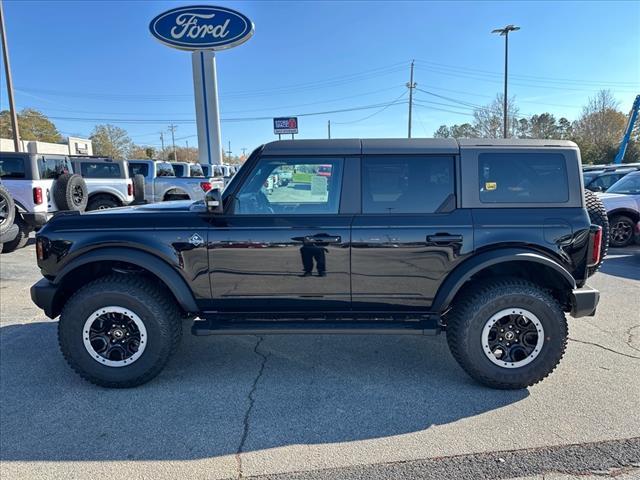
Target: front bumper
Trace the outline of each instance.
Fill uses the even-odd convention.
[[[58,316],[60,312],[59,309],[55,303],[57,290],[57,286],[45,278],[43,278],[31,287],[30,292],[32,300],[38,307],[42,309],[49,318],[53,319]]]
[[[599,291],[585,285],[584,287],[578,289],[574,289],[571,294],[571,316],[575,317],[575,318],[594,315],[599,301],[600,295]]]

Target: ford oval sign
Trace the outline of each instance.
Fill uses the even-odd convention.
[[[210,6],[187,6],[172,9],[157,16],[150,23],[150,32],[161,42],[172,47],[185,50],[223,50],[242,44],[252,36],[254,31],[254,25],[246,16],[229,8]]]

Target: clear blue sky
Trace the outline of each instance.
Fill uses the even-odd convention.
[[[454,99],[446,100],[418,91],[413,136],[431,136],[439,125],[469,121],[471,105],[489,103],[502,88],[503,39],[489,32],[510,22],[522,28],[510,37],[510,94],[515,95],[522,114],[548,112],[575,120],[587,98],[600,88],[610,88],[626,113],[640,87],[640,2],[290,2],[219,2],[213,4],[232,7],[250,17],[256,25],[255,36],[243,45],[218,54],[218,73],[224,145],[230,140],[234,154],[274,139],[271,120],[223,121],[233,119],[320,112],[389,103],[406,93],[410,59],[416,59],[415,81],[421,89]],[[161,45],[149,33],[148,24],[155,15],[182,3],[173,1],[100,1],[84,2],[4,0],[4,6],[18,108],[35,107],[51,117],[63,134],[88,135],[96,123],[114,123],[126,129],[137,144],[160,145],[159,134],[172,121],[178,125],[176,143],[197,146],[190,54]],[[406,137],[407,105],[402,103],[390,107],[301,117],[299,138],[325,138],[327,121],[331,119],[333,137]],[[4,77],[0,101],[3,109],[8,107]]]

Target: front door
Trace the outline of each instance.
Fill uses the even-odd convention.
[[[401,310],[428,311],[439,287],[448,274],[472,249],[473,239],[471,211],[456,209],[455,184],[455,156],[412,155],[394,156],[363,156],[361,173],[362,181],[362,213],[354,218],[352,229],[352,298],[354,310],[377,311]]]
[[[352,215],[340,214],[340,200],[345,158],[291,158],[261,157],[237,192],[233,192],[223,216],[213,217],[209,237],[210,273],[212,292],[212,310],[232,312],[270,311],[301,312],[334,310],[348,310],[350,306],[350,226]]]

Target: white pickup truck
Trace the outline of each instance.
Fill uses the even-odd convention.
[[[138,174],[144,176],[145,182],[145,200],[150,203],[175,200],[203,200],[206,193],[213,188],[223,188],[222,182],[216,179],[203,177],[177,177],[171,163],[163,161],[128,159],[129,175],[133,176]]]
[[[133,181],[130,177],[127,162],[123,160],[116,160],[106,157],[71,156],[74,170],[84,178],[88,188],[89,197],[87,211],[130,205],[134,200],[134,186]]]

